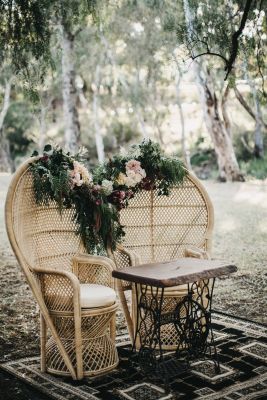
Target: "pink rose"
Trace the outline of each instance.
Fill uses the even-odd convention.
[[[139,172],[141,168],[141,163],[139,161],[132,159],[133,160],[129,160],[125,165],[126,165],[126,170],[131,170],[135,172]]]

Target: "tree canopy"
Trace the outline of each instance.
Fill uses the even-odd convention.
[[[111,151],[140,137],[154,137],[163,145],[168,142],[169,151],[181,152],[190,164],[190,157],[186,156],[191,149],[192,161],[197,159],[194,148],[198,152],[208,151],[210,161],[215,154],[222,179],[237,179],[242,175],[238,163],[241,154],[242,163],[254,157],[264,159],[266,118],[263,106],[266,102],[266,48],[267,44],[266,1],[260,0],[232,1],[206,0],[115,0],[111,1],[83,0],[59,1],[7,0],[0,3],[0,9],[3,19],[0,28],[0,55],[3,70],[0,86],[2,97],[2,118],[6,112],[6,107],[23,100],[33,116],[30,133],[28,127],[21,137],[28,135],[39,147],[48,139],[64,140],[71,149],[83,144],[89,148],[92,160],[96,155],[101,161]],[[229,110],[233,104],[248,120],[249,131],[237,126]],[[8,122],[0,127],[2,148],[8,149]],[[205,128],[193,105],[196,100],[204,113]],[[190,113],[196,113],[188,118],[187,99],[191,98]],[[195,85],[194,90],[185,91],[185,85]],[[7,89],[12,76],[11,91]],[[195,126],[189,127],[195,117]],[[230,153],[231,159],[225,160]]]

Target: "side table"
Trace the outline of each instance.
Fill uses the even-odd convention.
[[[162,379],[166,382],[171,378],[184,372],[190,365],[190,361],[204,357],[208,355],[214,360],[215,368],[219,372],[219,363],[211,323],[211,308],[214,285],[216,277],[227,275],[236,271],[236,266],[228,262],[217,260],[211,260],[192,258],[182,258],[168,262],[146,264],[135,267],[129,267],[118,270],[114,270],[112,274],[115,278],[125,280],[134,283],[136,303],[135,339],[133,345],[133,352],[139,348],[138,357],[141,370],[145,373]],[[162,308],[164,297],[164,288],[187,284],[187,294],[176,305],[173,310],[163,313]],[[175,353],[163,352],[161,345],[161,326],[173,323],[179,337]]]

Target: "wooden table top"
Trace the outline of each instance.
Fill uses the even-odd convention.
[[[170,287],[190,283],[204,279],[213,278],[232,273],[238,270],[236,266],[229,262],[221,260],[207,260],[187,257],[189,258],[182,258],[168,262],[164,262],[140,265],[135,267],[128,267],[118,270],[114,270],[112,273],[113,277],[136,283],[149,285],[159,287]]]

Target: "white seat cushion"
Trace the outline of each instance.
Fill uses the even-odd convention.
[[[116,291],[111,288],[103,285],[97,284],[81,284],[80,287],[81,304],[81,308],[91,308],[104,307],[109,306],[115,303],[116,299]]]

